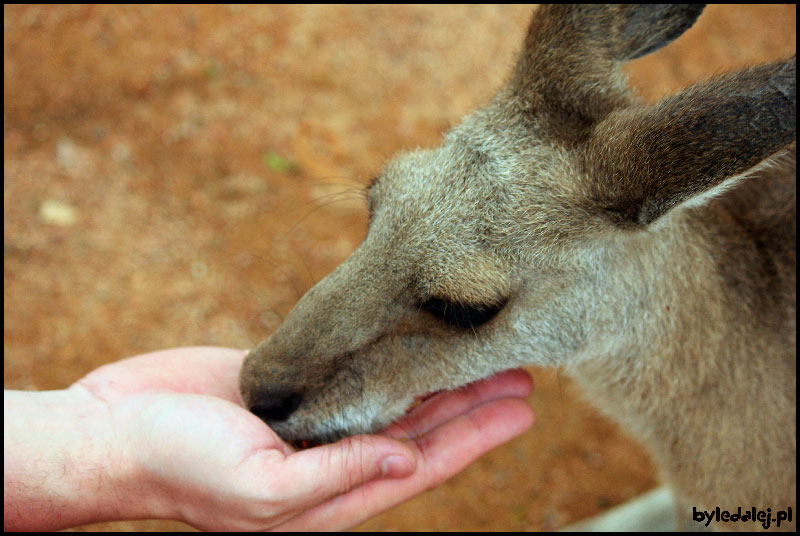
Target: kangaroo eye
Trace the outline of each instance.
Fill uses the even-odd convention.
[[[421,308],[444,321],[448,325],[464,329],[477,327],[489,321],[502,309],[506,302],[504,301],[498,304],[462,304],[452,302],[438,298],[431,298],[421,304]]]

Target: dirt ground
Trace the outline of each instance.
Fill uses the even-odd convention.
[[[95,367],[124,357],[167,347],[194,345],[250,347],[274,330],[299,297],[345,258],[365,235],[367,213],[359,191],[385,159],[401,149],[434,146],[449,125],[493,95],[511,66],[532,9],[528,6],[71,6],[4,6],[4,386],[13,389],[62,389]],[[360,526],[359,530],[554,530],[625,501],[657,485],[657,477],[646,452],[582,400],[576,386],[556,372],[532,369],[537,387],[530,399],[538,421],[526,435],[487,455],[451,481]],[[631,82],[646,99],[655,99],[713,74],[794,53],[796,7],[785,6],[711,6],[685,36],[661,51],[629,65]],[[94,525],[81,530],[189,530],[178,522],[150,521]]]

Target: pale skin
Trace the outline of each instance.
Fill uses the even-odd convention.
[[[527,430],[533,422],[533,413],[524,400],[533,384],[525,371],[509,371],[459,390],[433,396],[380,434],[357,436],[327,445],[296,452],[254,415],[242,408],[237,386],[244,351],[209,347],[166,350],[123,360],[97,369],[65,390],[40,392],[4,391],[4,530],[52,530],[101,521],[144,519],[175,519],[204,530],[341,530],[350,528],[388,508],[447,480],[481,455]]]

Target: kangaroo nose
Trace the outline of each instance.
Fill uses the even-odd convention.
[[[257,402],[250,407],[250,411],[263,420],[268,424],[272,422],[281,422],[287,420],[292,413],[298,408],[303,399],[303,395],[299,393],[289,392],[277,392],[273,393],[268,393]]]

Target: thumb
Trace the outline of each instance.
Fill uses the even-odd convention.
[[[380,478],[404,478],[414,473],[418,462],[411,449],[401,442],[381,436],[369,435],[352,436],[342,441],[290,454],[285,460],[283,475],[286,482],[290,482],[298,503],[317,505],[332,497],[346,493],[368,481]]]

